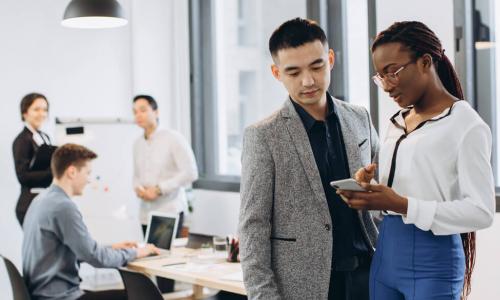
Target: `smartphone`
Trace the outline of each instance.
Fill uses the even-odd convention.
[[[351,178],[347,179],[346,179],[335,181],[330,182],[330,185],[336,189],[338,189],[350,191],[366,191],[357,181]]]

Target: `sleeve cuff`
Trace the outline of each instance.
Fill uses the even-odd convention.
[[[134,260],[137,258],[137,250],[133,248],[127,248],[129,249],[124,249],[124,250],[126,254],[126,261],[124,265],[125,265],[129,264],[127,263]]]
[[[428,201],[416,199],[417,198],[408,197],[408,210],[406,216],[402,216],[404,224],[413,224],[420,229],[426,231],[430,230],[433,222],[437,207],[437,202],[433,201]]]

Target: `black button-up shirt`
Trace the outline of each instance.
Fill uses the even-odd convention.
[[[331,181],[350,178],[349,166],[340,125],[335,109],[333,101],[329,94],[327,94],[327,113],[325,121],[316,120],[298,104],[291,100],[305,127],[319,172],[326,197],[333,224],[333,259],[332,268],[341,271],[347,271],[355,269],[357,264],[355,257],[368,253],[368,249],[363,238],[359,221],[356,211],[348,207],[346,203],[336,193],[335,189],[329,185]]]

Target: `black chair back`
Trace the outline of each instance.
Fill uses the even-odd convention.
[[[1,257],[3,258],[12,288],[13,300],[30,300],[30,296],[26,285],[21,275],[13,263],[8,259],[2,256]]]
[[[163,300],[163,296],[151,279],[142,273],[136,272],[121,268],[119,271],[123,281],[127,294],[128,300],[142,300],[146,299],[151,300]]]

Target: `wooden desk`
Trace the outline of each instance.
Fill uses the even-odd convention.
[[[130,269],[148,274],[193,284],[193,295],[196,300],[202,298],[203,291],[203,287],[227,291],[238,294],[247,295],[242,281],[235,281],[222,278],[224,275],[241,273],[241,267],[240,263],[229,263],[220,259],[216,262],[210,262],[210,258],[203,254],[201,250],[197,250],[185,248],[173,248],[171,255],[166,258],[134,262],[129,263],[127,267]]]

